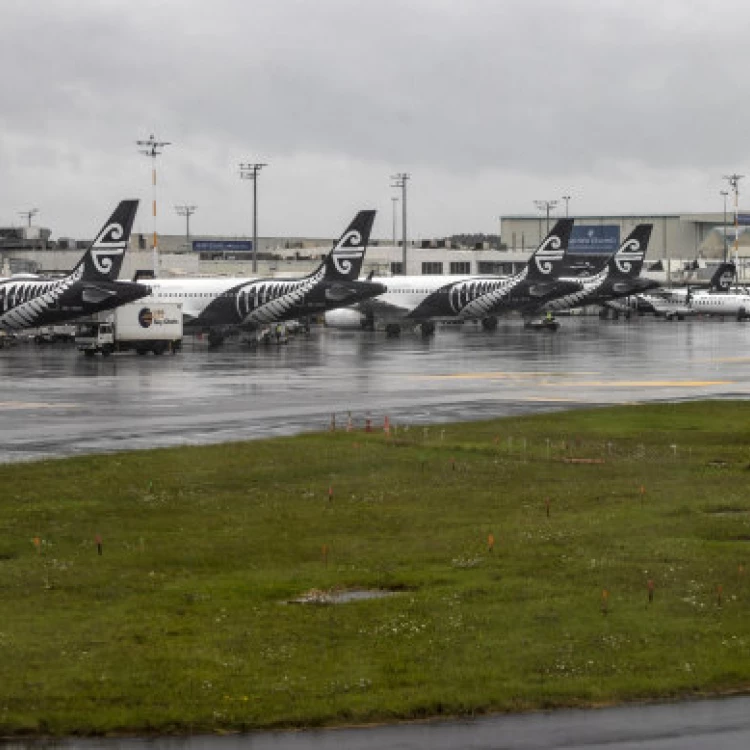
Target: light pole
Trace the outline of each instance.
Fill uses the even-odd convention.
[[[190,216],[194,214],[198,206],[182,204],[184,205],[175,206],[175,210],[177,214],[186,218],[186,249],[190,250]]]
[[[558,202],[557,200],[535,200],[534,203],[537,208],[541,211],[546,211],[546,229],[547,235],[549,232],[549,223],[550,211],[557,206]]]
[[[34,208],[32,209],[18,212],[20,216],[27,218],[29,229],[31,226],[31,219],[39,213],[39,208]]]
[[[571,198],[571,196],[569,195],[565,195],[561,197],[565,202],[565,217],[568,218],[569,216],[569,202]]]
[[[734,194],[735,229],[735,233],[734,252],[736,257],[738,253],[739,234],[738,211],[739,181],[745,176],[737,174],[733,174],[731,175],[725,175],[723,179],[727,180]]]
[[[403,244],[402,251],[402,274],[407,275],[407,181],[410,179],[411,175],[407,173],[398,173],[390,177],[396,182],[391,186],[401,188],[402,192],[402,240]]]
[[[253,273],[257,274],[257,187],[258,175],[262,168],[268,165],[265,163],[239,163],[240,179],[250,179],[253,183],[253,244],[252,248],[253,258]]]
[[[727,260],[728,254],[728,246],[726,229],[727,213],[727,201],[728,191],[724,190],[720,191],[720,193],[723,197],[724,201],[723,212],[723,235],[724,257],[724,262],[728,261]]]
[[[140,153],[152,158],[153,217],[153,242],[152,247],[153,257],[154,275],[158,276],[159,267],[158,246],[158,238],[156,224],[157,211],[156,190],[157,181],[156,178],[156,157],[162,153],[165,146],[170,144],[170,142],[157,141],[152,133],[147,140],[140,140],[136,141],[137,145],[144,147],[140,149]]]
[[[397,205],[400,199],[396,196],[391,196],[392,204],[392,231],[393,243],[394,249],[397,245],[396,234],[396,225]]]

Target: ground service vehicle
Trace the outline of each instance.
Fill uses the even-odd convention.
[[[99,320],[80,324],[76,337],[78,349],[88,356],[94,356],[98,351],[105,357],[117,351],[135,351],[143,356],[150,351],[157,355],[167,352],[175,353],[181,348],[183,333],[182,305],[173,303],[163,303],[151,304],[131,303],[117,308],[111,313]]]

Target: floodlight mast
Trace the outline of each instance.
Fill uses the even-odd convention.
[[[719,192],[723,197],[723,239],[724,255],[723,259],[727,263],[728,255],[727,226],[727,198],[729,194],[728,190],[723,190]]]
[[[391,196],[392,204],[392,240],[394,248],[397,247],[396,225],[397,209],[397,205],[399,201],[398,196]]]
[[[257,274],[257,188],[258,174],[264,167],[269,165],[266,163],[239,163],[240,179],[250,179],[253,183],[253,243],[252,247],[253,267],[252,266],[253,274]]]
[[[568,195],[563,195],[562,198],[565,202],[565,217],[568,218],[569,216],[569,202],[572,196]]]
[[[156,224],[157,211],[156,188],[157,183],[156,176],[156,157],[160,155],[166,145],[171,145],[171,142],[157,141],[152,133],[147,140],[140,140],[136,141],[137,145],[143,147],[138,151],[152,159],[152,186],[153,198],[152,203],[153,207],[152,211],[153,215],[153,239],[152,248],[153,256],[154,276],[158,276],[159,267],[158,244],[158,238]]]
[[[549,234],[549,227],[550,211],[557,206],[559,201],[555,200],[535,200],[534,203],[537,208],[541,211],[546,211],[546,233]]]
[[[39,213],[39,208],[34,208],[32,209],[18,212],[20,216],[21,216],[27,219],[27,224],[30,229],[31,226],[31,219]]]
[[[410,174],[404,172],[390,176],[395,182],[392,187],[401,188],[402,192],[402,240],[403,244],[402,251],[402,274],[407,275],[407,183],[411,176]]]
[[[735,219],[734,217],[735,229],[734,254],[736,259],[738,255],[739,235],[738,199],[739,193],[739,181],[744,178],[744,175],[734,174],[726,175],[722,178],[727,180],[734,195],[734,209]]]
[[[198,206],[182,204],[174,207],[177,214],[186,218],[186,249],[190,251],[190,216],[194,214]]]

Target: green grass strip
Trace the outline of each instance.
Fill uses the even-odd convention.
[[[424,428],[396,424],[390,435],[338,432],[216,446],[147,451],[0,467],[0,735],[216,731],[325,725],[670,698],[748,689],[750,680],[750,403],[711,402],[604,409]],[[359,588],[394,590],[395,596],[343,604],[296,604],[289,601],[312,591],[331,592]]]

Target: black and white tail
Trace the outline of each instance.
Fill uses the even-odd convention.
[[[608,261],[610,277],[621,277],[636,278],[640,274],[653,227],[653,224],[638,224]]]
[[[728,292],[736,276],[736,267],[734,263],[730,262],[720,263],[710,280],[709,288],[713,291]]]
[[[376,214],[376,210],[361,210],[355,217],[323,262],[324,270],[324,279],[328,281],[350,281],[358,279],[361,270],[365,253]]]
[[[118,206],[99,232],[71,275],[82,281],[114,281],[118,278],[130,237],[132,227],[138,206],[138,200],[123,200]]]
[[[556,279],[562,270],[565,255],[575,219],[560,219],[532,255],[527,264],[528,272],[526,277],[530,280],[543,280],[548,281]]]

